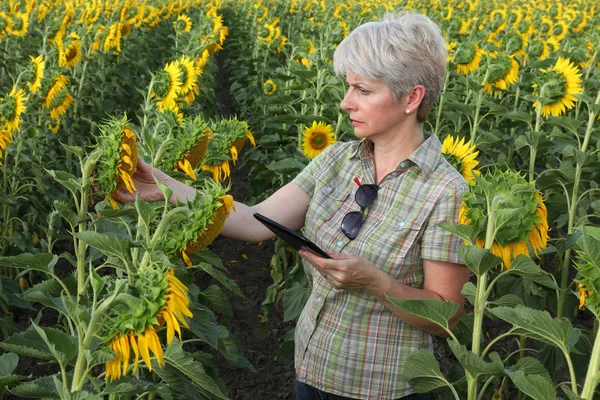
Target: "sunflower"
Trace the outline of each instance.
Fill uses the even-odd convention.
[[[182,78],[181,79],[182,83],[179,89],[178,94],[183,95],[189,105],[194,101],[196,95],[199,94],[199,88],[197,82],[197,78],[195,64],[193,60],[188,57],[184,55],[181,59],[177,60],[177,65],[180,70]]]
[[[586,302],[586,299],[592,295],[594,293],[590,290],[586,289],[586,286],[582,284],[578,284],[579,300],[579,310],[583,310],[585,306]]]
[[[336,142],[335,134],[331,125],[321,122],[314,121],[311,127],[306,126],[303,132],[302,147],[304,155],[309,159],[311,159],[315,157],[328,147]]]
[[[550,54],[550,50],[546,40],[536,39],[528,43],[527,50],[526,54],[529,59],[535,60],[539,59],[540,61],[548,58]]]
[[[165,65],[164,69],[157,74],[155,78],[154,90],[152,94],[154,97],[158,97],[157,106],[160,111],[169,110],[179,110],[176,103],[177,95],[181,90],[182,85],[181,78],[182,74],[177,62],[175,61]]]
[[[9,94],[0,100],[0,126],[2,130],[7,130],[11,132],[15,132],[18,130],[21,123],[21,115],[26,109],[25,103],[27,99],[24,89],[18,89],[14,85]]]
[[[188,266],[191,266],[189,255],[209,245],[216,237],[221,230],[233,206],[233,198],[225,193],[229,190],[213,180],[208,179],[203,182],[200,192],[203,193],[185,204],[190,213],[174,221],[164,236],[163,251],[169,255],[180,255]]]
[[[556,41],[560,42],[561,41],[565,38],[568,33],[568,29],[569,29],[568,25],[565,21],[561,20],[558,20],[553,28],[551,33],[553,38],[557,40]]]
[[[470,42],[466,42],[459,45],[454,54],[454,60],[453,60],[456,64],[456,72],[465,75],[475,70],[479,67],[483,53],[479,46]]]
[[[2,162],[3,155],[6,150],[6,149],[11,142],[12,140],[12,134],[10,131],[3,129],[4,130],[0,130],[0,164],[1,166]]]
[[[456,41],[454,40],[450,41],[446,41],[446,45],[447,53],[446,61],[449,62],[451,61],[454,55],[454,51],[456,47]]]
[[[579,308],[581,309],[586,308],[598,317],[600,314],[600,282],[597,277],[600,266],[600,259],[597,255],[597,249],[600,248],[600,227],[589,225],[581,228],[581,235],[576,244],[575,250],[577,254],[575,264],[578,274],[576,281],[578,283],[579,301],[580,299]]]
[[[185,119],[183,124],[180,128],[176,130],[176,135],[171,147],[165,153],[157,167],[162,170],[175,170],[184,173],[194,180],[197,180],[194,171],[201,163],[207,151],[209,140],[213,138],[214,134],[205,121],[200,116],[193,119]]]
[[[578,67],[568,59],[559,57],[554,67],[545,70],[541,70],[542,74],[538,77],[532,87],[536,89],[536,93],[534,95],[542,97],[546,101],[543,106],[538,99],[532,104],[535,109],[541,106],[541,113],[547,119],[550,115],[559,116],[565,113],[567,109],[573,108],[578,99],[573,95],[582,93],[581,78],[582,74],[579,71]],[[537,93],[538,88],[542,88],[541,93]]]
[[[555,53],[559,51],[560,47],[560,44],[555,37],[551,37],[543,41],[551,48],[549,49],[551,53]]]
[[[30,79],[27,80],[29,81],[27,84],[29,88],[31,93],[36,93],[41,87],[41,82],[44,75],[45,66],[45,62],[41,54],[37,57],[29,56],[31,61],[30,70]]]
[[[230,176],[231,169],[229,161],[236,163],[238,156],[246,142],[250,141],[251,145],[255,147],[256,143],[252,134],[249,130],[248,125],[245,121],[239,121],[234,117],[227,119],[222,119],[212,124],[211,129],[215,134],[214,138],[210,141],[209,146],[202,169],[211,172],[215,181],[222,182]]]
[[[514,58],[502,54],[501,56],[495,57],[490,64],[488,81],[484,84],[484,91],[490,95],[494,94],[494,90],[506,91],[508,87],[518,81],[519,64]]]
[[[475,152],[476,146],[469,141],[465,142],[464,138],[459,139],[449,135],[444,140],[441,151],[446,159],[454,168],[458,170],[469,184],[473,184],[475,181],[473,175],[475,174],[479,175],[480,173],[474,169],[480,162],[475,159],[480,152],[476,151]]]
[[[108,32],[106,36],[104,41],[103,48],[104,52],[109,52],[112,48],[115,54],[121,52],[122,30],[123,32],[121,25],[123,24],[119,22],[113,24],[108,28]]]
[[[152,365],[150,357],[150,351],[155,355],[159,366],[164,366],[164,357],[161,344],[156,331],[166,324],[166,344],[171,344],[176,331],[181,341],[181,324],[190,328],[185,318],[194,316],[189,308],[188,288],[174,275],[173,269],[169,269],[165,274],[159,271],[140,272],[132,284],[134,298],[141,300],[134,304],[138,315],[131,310],[119,309],[118,313],[114,311],[108,315],[110,334],[110,339],[106,342],[117,357],[105,364],[106,371],[105,380],[113,381],[128,373],[132,350],[133,354],[132,376],[136,372],[140,356],[150,371],[152,371]]]
[[[476,183],[470,186],[468,191],[464,195],[459,212],[459,223],[473,226],[478,228],[475,243],[478,247],[485,247],[486,221],[493,215],[498,215],[501,211],[514,216],[510,218],[496,219],[494,242],[491,248],[492,253],[501,258],[505,267],[510,269],[512,259],[520,254],[529,256],[528,244],[532,249],[534,254],[539,258],[539,252],[546,247],[548,238],[548,230],[547,211],[541,195],[534,186],[517,173],[512,171],[501,172],[497,170],[475,179]],[[488,210],[488,204],[492,204],[494,211]]]
[[[60,117],[66,113],[68,109],[73,103],[74,99],[66,88],[59,93],[54,98],[50,114],[51,118],[54,119],[57,125],[60,123]]]
[[[13,36],[21,37],[26,35],[29,25],[29,13],[15,13],[12,17],[11,23],[5,28],[7,33]]]
[[[269,79],[263,83],[263,92],[268,95],[270,95],[274,94],[277,90],[277,85],[270,79]]]
[[[113,197],[114,192],[120,190],[124,187],[132,194],[136,189],[135,185],[131,177],[135,171],[137,166],[137,143],[135,135],[129,127],[126,117],[120,120],[112,118],[99,127],[101,134],[97,140],[97,148],[103,153],[96,164],[96,177],[97,185],[101,188],[103,192],[109,195],[109,200],[113,208],[117,210],[118,206]]]
[[[177,34],[180,34],[184,32],[188,32],[191,30],[192,26],[192,22],[189,16],[185,14],[182,14],[177,17],[177,20],[173,22],[173,25]]]
[[[82,57],[81,46],[81,39],[79,35],[73,32],[67,36],[67,43],[66,46],[62,39],[57,41],[58,53],[58,61],[60,66],[65,67],[69,69],[76,65],[80,61]]]

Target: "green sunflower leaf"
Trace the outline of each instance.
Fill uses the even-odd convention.
[[[194,386],[202,394],[208,397],[228,400],[227,395],[223,393],[212,377],[207,374],[202,364],[183,351],[181,343],[174,340],[167,348],[164,354],[164,358],[166,366],[162,368],[153,362],[153,370],[162,378],[165,370],[169,367],[174,369],[179,373],[184,375]]]
[[[17,354],[11,353],[8,353],[0,355],[0,388],[8,385],[12,385],[19,382],[24,379],[27,377],[13,374],[19,362],[19,358]]]
[[[127,258],[127,252],[130,246],[129,242],[110,235],[100,233],[91,231],[87,231],[85,232],[79,232],[75,234],[76,237],[90,246],[99,250],[106,255],[116,257],[120,259],[124,259]]]
[[[58,259],[57,256],[50,253],[39,253],[35,254],[27,253],[23,253],[16,256],[0,257],[0,265],[4,267],[20,269],[27,269],[34,270],[54,275],[54,267]]]
[[[418,350],[409,356],[406,362],[406,368],[405,377],[408,381],[411,387],[420,393],[429,392],[436,389],[444,387],[452,387],[451,383],[445,378],[440,369],[439,363],[431,352],[426,350]]]
[[[582,122],[573,118],[564,116],[560,117],[550,116],[546,123],[552,126],[557,126],[567,130],[574,134],[578,134],[579,131],[582,125]]]
[[[218,285],[210,285],[206,290],[199,293],[199,298],[213,307],[218,312],[224,315],[229,316],[233,316],[233,312],[232,307],[225,294]]]
[[[62,171],[46,170],[49,175],[51,176],[59,183],[67,189],[73,194],[76,195],[80,193],[82,189],[81,184],[79,179],[73,175],[67,172]]]
[[[556,399],[556,391],[554,388],[552,381],[540,375],[525,375],[524,371],[520,370],[514,372],[507,372],[507,374],[518,389],[535,400],[541,400]]]
[[[21,384],[9,390],[10,392],[15,395],[20,397],[37,399],[48,398],[59,398],[59,395],[54,384],[52,376],[46,376]]]
[[[455,224],[448,222],[443,222],[438,224],[438,226],[451,233],[470,243],[472,243],[475,237],[478,232],[478,230],[475,226],[462,224]]]
[[[386,295],[387,300],[391,302],[396,308],[434,323],[449,331],[449,321],[456,313],[460,307],[458,303],[447,301],[443,301],[431,299],[400,299],[391,297]]]
[[[473,245],[468,246],[461,246],[459,249],[459,254],[465,262],[468,268],[479,277],[491,269],[499,265],[502,261],[502,259],[493,254],[490,250],[481,248]]]
[[[470,351],[464,345],[459,343],[454,340],[448,340],[449,347],[460,363],[472,376],[477,377],[484,375],[488,376],[493,375],[500,375],[502,372],[502,365],[495,362],[490,363],[483,360],[481,357]]]
[[[306,287],[295,281],[291,288],[286,289],[284,293],[283,299],[284,317],[284,321],[290,321],[298,317],[302,311],[309,297],[312,290],[310,287]]]
[[[497,307],[489,310],[490,313],[512,324],[514,328],[514,333],[527,336],[531,338],[557,347],[567,354],[570,347],[575,344],[573,342],[578,335],[579,329],[574,330],[572,324],[566,319],[553,319],[548,312],[540,310],[536,310],[526,307],[518,307],[514,308],[506,307]]]
[[[302,162],[297,159],[292,157],[267,164],[266,167],[270,170],[278,172],[288,172],[301,171],[306,165]]]

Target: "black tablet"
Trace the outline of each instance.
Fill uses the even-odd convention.
[[[258,213],[253,213],[254,217],[273,232],[281,239],[290,245],[295,249],[299,251],[301,247],[306,247],[308,248],[317,254],[325,258],[331,258],[328,254],[307,238],[300,234]]]

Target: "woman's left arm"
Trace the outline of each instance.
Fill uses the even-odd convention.
[[[363,290],[373,295],[397,316],[405,322],[411,325],[438,336],[444,337],[448,336],[447,332],[438,325],[400,310],[393,306],[387,299],[385,295],[396,298],[407,299],[431,299],[456,302],[460,306],[457,312],[451,319],[449,324],[450,330],[454,329],[463,313],[464,297],[461,292],[464,285],[469,279],[470,271],[464,265],[447,262],[431,260],[423,260],[424,276],[424,285],[422,289],[412,287],[402,283],[380,270],[376,266],[366,259],[352,255],[341,253],[330,253],[332,259],[325,259],[307,250],[301,250],[299,254],[314,266],[317,271],[336,289],[354,290]]]

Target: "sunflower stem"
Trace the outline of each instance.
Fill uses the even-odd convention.
[[[587,371],[586,376],[580,397],[586,400],[592,400],[594,396],[595,389],[600,378],[599,371],[600,373],[600,329],[598,329],[596,333],[594,344]]]
[[[479,125],[480,121],[479,117],[484,94],[484,90],[483,89],[486,83],[489,76],[489,67],[485,74],[476,98],[476,107],[475,114],[471,131],[470,139],[471,143],[476,144],[475,139]]]
[[[537,143],[534,147],[534,143],[530,143],[530,153],[529,176],[529,181],[530,183],[534,181],[534,175],[535,163],[537,152]],[[539,105],[536,111],[536,122],[534,131],[532,135],[539,135],[542,123],[542,104],[540,100]],[[540,98],[542,98],[544,94],[546,88],[549,83],[545,83],[540,90]]]
[[[480,355],[483,318],[486,305],[486,293],[488,272],[486,272],[477,277],[477,284],[474,308],[474,316],[472,342],[472,352],[478,356]],[[491,199],[487,198],[487,204],[488,216],[486,232],[485,244],[484,248],[490,250],[494,241],[496,232],[495,223],[495,210],[500,199],[498,196]],[[475,400],[477,397],[477,378],[466,372],[468,389],[468,400]]]
[[[144,268],[150,260],[150,254],[154,248],[158,245],[159,241],[164,239],[164,235],[169,227],[171,223],[172,218],[177,214],[188,212],[190,208],[184,207],[177,207],[167,212],[169,213],[164,214],[160,222],[149,243],[148,249],[145,253],[139,268]]]
[[[447,88],[450,75],[450,70],[448,70],[446,74],[445,80],[444,83],[443,88],[440,95],[438,106],[436,114],[436,119],[434,131],[438,136],[439,134],[439,127],[445,96],[445,92]]]
[[[573,233],[575,222],[575,215],[578,203],[578,193],[583,165],[579,160],[577,160],[572,192],[570,201],[568,205],[567,237]],[[564,315],[566,298],[569,282],[569,270],[571,258],[571,247],[565,250],[561,274],[561,288],[559,294],[557,316],[559,319]],[[583,142],[580,148],[580,153],[586,153],[593,128],[594,122],[596,118],[596,113],[590,108],[588,122]],[[596,97],[595,105],[600,104],[600,91]]]

